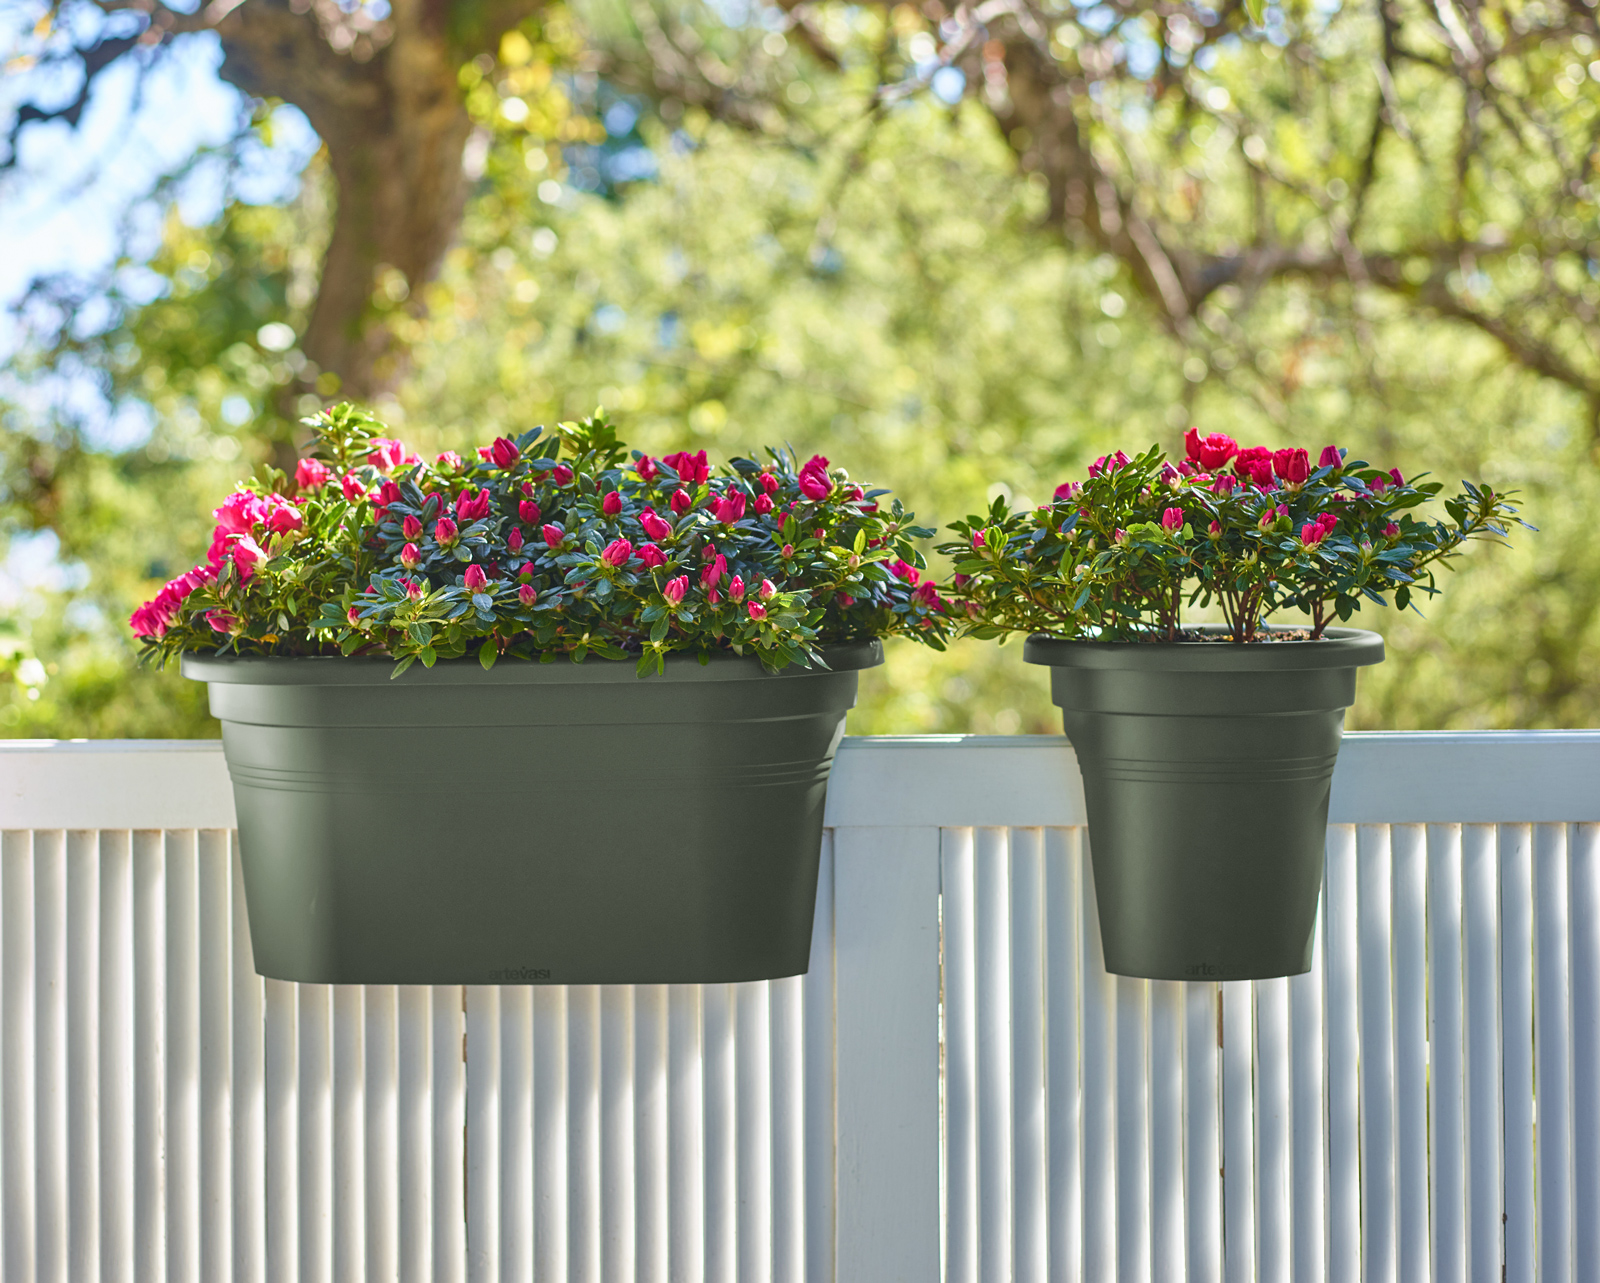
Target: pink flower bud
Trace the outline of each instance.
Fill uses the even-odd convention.
[[[412,570],[419,564],[422,558],[421,551],[415,543],[407,542],[403,547],[399,555],[400,562],[405,569]]]
[[[767,614],[766,608],[759,602],[753,600],[747,603],[747,612],[750,619],[757,621],[765,619]]]
[[[1300,532],[1300,540],[1303,546],[1307,548],[1315,547],[1323,542],[1328,533],[1328,528],[1317,522],[1311,522],[1303,525]]]
[[[483,592],[488,586],[488,580],[484,570],[480,565],[472,564],[467,566],[464,576],[464,583],[467,590],[475,594]]]
[[[813,532],[814,538],[820,541],[824,540],[826,537],[826,530],[822,527],[818,527]]]
[[[775,493],[779,488],[780,483],[776,475],[768,471],[763,471],[759,477],[759,484],[762,490],[768,495]]]
[[[654,542],[648,542],[641,545],[638,549],[638,555],[646,567],[650,569],[657,569],[665,565],[666,557],[663,551]]]
[[[481,461],[488,462],[491,460],[491,451],[489,447],[479,446],[476,450],[477,456]]]
[[[757,496],[754,501],[754,508],[757,513],[763,515],[771,514],[774,506],[773,501],[769,495],[764,493]]]
[[[719,554],[702,570],[700,578],[703,586],[711,590],[726,574],[727,561],[724,555]]]
[[[556,486],[563,487],[572,481],[574,474],[572,469],[567,464],[557,464],[551,471],[550,476]]]
[[[415,540],[421,535],[423,527],[419,519],[412,515],[407,515],[402,521],[402,532],[405,539],[410,540]]]
[[[1188,457],[1200,463],[1201,467],[1208,471],[1214,471],[1222,467],[1239,452],[1240,448],[1232,438],[1222,433],[1200,435],[1196,429],[1191,429],[1185,438]]]
[[[329,478],[329,470],[325,464],[318,460],[309,458],[299,460],[296,471],[296,484],[300,490],[314,490],[323,486]]]
[[[520,529],[514,526],[507,537],[507,545],[508,551],[514,554],[520,552],[524,544],[524,537]]]
[[[554,548],[560,546],[564,538],[564,533],[560,526],[548,523],[543,525],[542,532],[545,541],[549,547]]]
[[[746,499],[742,492],[735,491],[727,495],[717,498],[713,505],[713,513],[719,523],[730,525],[742,519],[745,513]]]
[[[605,494],[602,499],[601,508],[604,515],[614,517],[622,511],[623,503],[621,494],[617,491],[612,491]]]
[[[1393,480],[1394,485],[1401,486],[1405,484],[1403,476],[1401,472],[1398,468],[1391,468],[1388,473]]]
[[[448,546],[456,541],[458,533],[457,523],[449,517],[441,517],[436,523],[434,529],[434,538],[441,545]]]
[[[518,514],[521,521],[531,526],[539,523],[542,515],[541,510],[538,504],[529,500],[521,500],[518,505]]]
[[[1311,469],[1307,450],[1295,448],[1276,451],[1273,456],[1273,469],[1278,477],[1289,484],[1294,485],[1302,484],[1309,476]]]
[[[794,555],[794,549],[792,544],[784,544],[781,550],[781,556],[786,559],[791,559]]]
[[[518,590],[518,599],[521,606],[525,608],[533,606],[537,602],[538,594],[531,583],[522,583]]]
[[[671,506],[673,511],[681,514],[689,511],[694,505],[694,500],[690,498],[688,490],[673,490],[672,495]]]
[[[653,480],[659,472],[658,462],[647,455],[641,455],[635,464],[635,470],[640,479],[647,483]]]
[[[729,600],[737,603],[742,601],[745,595],[746,587],[741,576],[735,575],[729,584],[727,593]]]
[[[425,594],[424,586],[418,581],[408,579],[405,584],[408,600],[415,602],[422,600]]]
[[[520,452],[514,441],[505,437],[497,437],[490,448],[490,458],[497,468],[504,470],[513,467],[520,457]]]
[[[1161,523],[1164,529],[1170,531],[1180,531],[1184,523],[1184,515],[1181,508],[1170,507],[1164,510]]]
[[[692,486],[701,484],[709,478],[710,471],[706,451],[702,450],[693,455],[686,452],[679,452],[662,457],[662,462],[673,468],[683,483]]]
[[[359,609],[353,606],[347,609],[347,616],[348,622],[352,625],[359,626],[360,622]]]
[[[1319,468],[1332,468],[1336,469],[1341,467],[1343,455],[1339,447],[1335,445],[1329,445],[1324,447],[1319,456],[1318,463]]]
[[[646,535],[652,540],[664,540],[672,534],[672,527],[652,508],[646,505],[641,514],[641,524]]]
[[[388,471],[403,464],[407,452],[405,447],[398,441],[381,438],[374,438],[369,443],[373,449],[367,458],[368,463],[382,471]]]
[[[1126,530],[1119,528],[1114,531],[1112,542],[1119,545],[1126,545],[1128,538]]]
[[[986,545],[985,532],[980,530],[972,533],[970,542],[973,549],[983,549]]]
[[[1236,479],[1232,474],[1226,473],[1217,474],[1210,488],[1216,493],[1222,495],[1230,495],[1235,487]]]
[[[265,523],[269,531],[275,534],[284,534],[301,529],[305,523],[303,517],[297,507],[287,503],[281,503],[268,514]]]
[[[457,498],[455,505],[456,518],[458,522],[469,522],[488,517],[490,505],[490,494],[486,487],[475,492],[464,490]]]
[[[367,496],[366,488],[359,478],[352,475],[347,474],[342,477],[340,482],[343,495],[349,502],[358,502],[364,500]]]
[[[436,456],[436,466],[443,470],[450,471],[459,470],[463,464],[460,455],[454,451],[445,451]]]
[[[770,579],[763,579],[758,591],[758,595],[762,601],[771,601],[778,591]]]
[[[601,560],[607,564],[616,567],[620,567],[626,564],[631,558],[633,554],[633,544],[625,538],[618,538],[607,545],[601,554]]]
[[[688,590],[688,579],[686,575],[680,575],[669,580],[662,590],[664,598],[673,606],[681,604]]]
[[[1215,519],[1209,523],[1208,531],[1208,535],[1214,538],[1219,537],[1223,531],[1220,525]]]
[[[1401,532],[1399,525],[1393,522],[1389,522],[1384,528],[1383,533],[1386,537],[1393,538],[1398,537]]]
[[[521,485],[521,491],[523,495],[530,498],[534,496],[535,492],[535,484],[531,481],[524,481]]]

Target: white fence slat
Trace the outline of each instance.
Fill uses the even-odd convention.
[[[1429,1114],[1431,1241],[1434,1283],[1467,1283],[1466,1124],[1464,1081],[1464,1059],[1462,845],[1459,825],[1429,825],[1427,832],[1428,885],[1427,898],[1429,1053],[1431,1094]]]
[[[1148,1059],[1149,981],[1118,975],[1115,981],[1116,1130],[1117,1266],[1119,1283],[1148,1283],[1150,1272],[1149,1064]]]
[[[141,1283],[161,1283],[166,1277],[165,1222],[165,1118],[164,1109],[166,1017],[164,841],[159,831],[137,831],[133,837],[134,1041],[132,1066],[135,1092],[134,1173],[135,1278]],[[280,1276],[293,1283],[292,1274]]]
[[[1428,1059],[1426,933],[1427,862],[1425,829],[1419,825],[1395,825],[1389,830],[1392,865],[1392,965],[1393,969],[1397,1226],[1397,1276],[1401,1280],[1430,1278],[1428,1154]]]
[[[568,1115],[566,1107],[568,1071],[568,988],[538,985],[533,991],[533,1095],[534,1279],[565,1280],[568,1276]]]
[[[1079,1070],[1078,997],[1081,956],[1078,931],[1081,918],[1079,878],[1081,860],[1078,829],[1045,829],[1045,979],[1048,1044],[1046,1058],[1049,1139],[1048,1210],[1050,1283],[1077,1283],[1082,1265],[1081,1103]]]
[[[1045,1072],[1045,1018],[1043,834],[1038,828],[1017,829],[1010,832],[1010,996],[1013,1136],[1012,1199],[1014,1225],[1013,1276],[1015,1283],[1046,1283],[1048,1264],[1047,1182],[1048,1178],[1048,1117]]]
[[[199,1278],[205,1280],[228,1279],[233,1256],[232,1087],[232,867],[230,832],[209,828],[198,833],[197,848],[199,1095]]]
[[[166,986],[165,1151],[167,1279],[174,1283],[199,1283],[199,1067],[198,844],[195,830],[168,830],[165,835],[165,970]]]
[[[823,835],[810,965],[802,981],[803,1076],[804,1190],[805,1223],[804,1264],[806,1283],[831,1283],[835,1275],[835,1181],[836,1177],[834,1024],[835,1008],[833,834],[825,830]]]
[[[1092,853],[1086,833],[1081,842],[1081,888],[1079,937],[1082,945],[1081,980],[1082,1024],[1082,1101],[1083,1283],[1117,1283],[1117,1256],[1116,1115],[1115,1054],[1116,980],[1105,968],[1094,889]]]
[[[1600,1217],[1591,1213],[1600,1203],[1600,824],[1575,825],[1570,840],[1569,908],[1571,931],[1573,1110],[1572,1142],[1574,1155],[1573,1200],[1575,1215],[1574,1271],[1578,1280],[1600,1279]]]
[[[299,1188],[298,1011],[297,984],[269,978],[265,985],[265,1066],[266,1268],[269,1279],[298,1283],[300,1276]]]
[[[772,1182],[771,1033],[769,987],[764,981],[733,985],[735,1066],[735,1124],[737,1213],[735,1225],[739,1279],[770,1279],[772,1266]]]
[[[467,1277],[470,1283],[497,1283],[501,1276],[501,1115],[502,1027],[500,986],[466,986],[467,1138]]]
[[[1533,965],[1532,829],[1526,824],[1500,825],[1501,923],[1501,1047],[1503,1062],[1503,1171],[1505,1206],[1504,1283],[1532,1283],[1536,1276],[1534,1184]]]
[[[978,1080],[975,836],[972,829],[941,830],[944,1089],[944,1141],[946,1165],[944,1262],[946,1283],[977,1283],[979,1239]]]
[[[978,1277],[981,1283],[1009,1283],[1013,1276],[1012,1143],[1013,1139],[1010,995],[1009,851],[1007,830],[986,828],[976,830],[974,845],[975,926],[976,1061],[978,1237]]]
[[[333,1251],[332,1205],[334,1196],[333,1163],[333,1074],[331,986],[319,984],[297,984],[298,1012],[297,1114],[299,1125],[297,1140],[300,1266],[300,1283],[332,1283]]]
[[[433,987],[420,985],[406,985],[397,987],[396,1044],[396,1147],[398,1158],[398,1268],[400,1283],[428,1283],[433,1273],[434,1180],[432,1096],[433,1092]]]
[[[59,830],[38,830],[33,839],[34,884],[35,978],[36,990],[33,1038],[36,1082],[36,1172],[37,1279],[42,1283],[66,1283],[68,1260],[67,939],[67,902],[65,833]]]
[[[770,982],[770,1033],[772,1157],[772,1283],[805,1283],[805,1182],[803,978],[794,975]],[[641,1272],[641,1283],[648,1283]]]
[[[364,987],[343,984],[331,987],[332,1057],[331,1112],[331,1278],[339,1282],[366,1277],[366,1156],[364,1131],[366,1067]]]
[[[634,1136],[634,991],[630,986],[612,985],[600,987],[598,1016],[600,1059],[599,1121],[599,1183],[600,1277],[610,1283],[632,1283],[636,1276]]]
[[[98,1220],[100,1283],[129,1283],[134,1273],[134,1101],[132,1067],[134,988],[133,945],[132,834],[125,829],[99,833],[98,942],[98,1067],[99,1195]],[[260,1281],[237,1268],[234,1276],[251,1283]]]
[[[1357,840],[1353,825],[1330,826],[1327,845],[1323,904],[1325,997],[1326,1081],[1328,1117],[1327,1230],[1329,1283],[1356,1283],[1361,1277],[1360,1079],[1358,1073],[1360,1049],[1358,960],[1359,952]]]
[[[67,1040],[64,1079],[67,1096],[68,1232],[66,1276],[74,1280],[100,1278],[101,1263],[100,1155],[101,1151],[99,1102],[100,1078],[99,1027],[100,997],[100,856],[98,832],[75,830],[66,836]],[[217,1219],[226,1209],[225,1203],[218,1209],[207,1208],[207,1222]],[[224,1277],[225,1261],[213,1277]]]
[[[1467,1278],[1474,1280],[1496,1277],[1502,1265],[1501,1103],[1499,894],[1497,835],[1494,826],[1471,824],[1462,827],[1462,872],[1465,1024],[1467,1209],[1468,1223]]]
[[[0,915],[0,952],[3,957],[3,1010],[0,1014],[0,1074],[3,1078],[3,1122],[0,1126],[0,1188],[4,1195],[0,1221],[3,1226],[4,1278],[28,1280],[35,1276],[37,1260],[36,1194],[34,1180],[37,1118],[33,1031],[35,1016],[34,900],[33,832],[7,830],[0,838],[0,861],[3,865],[3,911]]]
[[[1253,982],[1230,981],[1221,983],[1222,1001],[1222,1217],[1224,1252],[1224,1277],[1227,1283],[1255,1283],[1256,1268],[1254,1136],[1255,1132],[1253,1078],[1254,1042]]]
[[[635,1266],[637,1283],[666,1283],[669,1278],[669,1212],[668,1003],[666,985],[639,985],[634,991],[633,1058],[633,1091],[635,1239]]]
[[[433,1277],[436,1283],[464,1283],[466,1267],[465,1220],[465,1011],[464,986],[455,985],[434,986],[433,1010],[433,1215]]]
[[[1185,984],[1185,1056],[1184,1077],[1186,1218],[1186,1262],[1188,1283],[1221,1283],[1223,1276],[1221,1118],[1219,1060],[1222,1029],[1221,989],[1216,982],[1197,981]]]
[[[923,1283],[939,1274],[939,1215],[938,914],[940,837],[936,828],[834,830],[837,1104],[836,1230],[838,1283]]]
[[[1533,840],[1533,882],[1536,931],[1535,978],[1535,1027],[1537,1127],[1537,1211],[1538,1277],[1541,1283],[1568,1283],[1572,1280],[1574,1239],[1572,1188],[1573,1170],[1571,1084],[1570,932],[1568,914],[1568,846],[1566,825],[1535,825]]]
[[[391,984],[363,987],[363,1022],[363,1249],[367,1279],[392,1283],[400,1277],[399,1070],[399,989]]]
[[[731,984],[703,985],[701,1003],[701,1035],[703,1103],[701,1117],[704,1130],[704,1212],[699,1232],[704,1241],[705,1283],[735,1283],[737,1276],[737,1125],[735,1091],[734,1005]]]
[[[668,1152],[669,1278],[700,1279],[704,1269],[704,1255],[700,1227],[704,1222],[703,1067],[701,1056],[701,990],[698,986],[674,985],[668,987]]]
[[[1386,826],[1362,825],[1357,828],[1359,971],[1361,1198],[1363,1283],[1396,1283],[1397,1223],[1395,1062],[1392,991],[1391,943],[1393,934],[1391,834]]]
[[[595,984],[569,987],[567,1041],[568,1183],[568,1278],[575,1283],[601,1283],[601,1140],[600,987]]]
[[[266,1283],[265,1030],[264,1023],[265,983],[255,971],[236,835],[232,837],[229,851],[231,910],[231,1052],[232,1074],[231,1124],[232,1142],[232,1278],[235,1283]],[[110,882],[102,880],[102,903],[110,896]],[[111,947],[111,932],[103,935],[103,951]],[[102,970],[102,993],[111,981]],[[109,1055],[106,1037],[102,1037],[102,1055]],[[107,1252],[111,1251],[112,1235],[106,1235]]]
[[[1292,1277],[1296,1283],[1310,1283],[1324,1278],[1326,1270],[1326,1108],[1324,1068],[1326,1052],[1323,1021],[1324,915],[1319,914],[1313,937],[1312,962],[1309,972],[1288,979],[1292,1130],[1291,1187]]]
[[[1292,1258],[1292,1214],[1291,1187],[1292,1144],[1288,983],[1283,977],[1255,981],[1255,1087],[1256,1259],[1258,1283],[1290,1283]]]
[[[500,992],[501,1014],[500,1127],[500,1266],[502,1283],[533,1283],[533,1209],[534,1205],[533,1110],[533,986],[503,986]]]
[[[1150,1052],[1149,1056],[1151,1273],[1154,1280],[1179,1282],[1184,1279],[1185,1241],[1183,1186],[1184,1131],[1183,1124],[1185,983],[1174,981],[1153,981],[1150,985]]]

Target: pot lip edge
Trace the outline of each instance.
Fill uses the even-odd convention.
[[[1347,668],[1377,664],[1386,657],[1383,635],[1371,630],[1342,627],[1329,629],[1322,639],[1296,639],[1275,644],[1223,642],[1138,642],[1059,638],[1038,632],[1026,638],[1023,648],[1023,661],[1051,668],[1089,668],[1102,670],[1254,673],[1261,672]],[[1198,627],[1221,629],[1224,625],[1202,625]]]

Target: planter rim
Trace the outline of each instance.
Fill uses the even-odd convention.
[[[882,643],[876,640],[820,645],[827,669],[791,665],[774,675],[755,657],[713,652],[704,666],[693,651],[669,654],[663,673],[637,677],[635,660],[615,661],[592,656],[580,664],[561,659],[551,662],[502,660],[486,671],[475,657],[440,661],[430,669],[417,662],[394,680],[390,677],[395,661],[387,658],[320,656],[219,656],[188,652],[181,657],[182,675],[194,680],[227,684],[349,687],[440,685],[477,687],[539,685],[561,686],[740,681],[801,677],[871,668],[883,663]]]
[[[1372,631],[1350,628],[1328,628],[1321,640],[1297,640],[1271,643],[1201,642],[1112,642],[1054,638],[1044,634],[1031,635],[1024,643],[1023,657],[1026,662],[1059,668],[1184,673],[1247,673],[1346,668],[1376,664],[1384,659],[1384,638]],[[1226,632],[1226,625],[1202,625],[1194,630],[1215,634]]]

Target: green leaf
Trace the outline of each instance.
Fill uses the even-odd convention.
[[[491,640],[486,639],[479,650],[479,661],[482,668],[487,671],[493,668],[498,658],[498,650]]]

